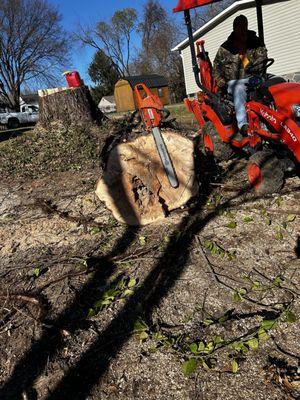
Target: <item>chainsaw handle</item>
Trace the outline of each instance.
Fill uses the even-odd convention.
[[[143,100],[142,95],[141,97],[140,91],[143,90],[145,92],[146,96],[152,96],[152,93],[150,89],[143,83],[139,83],[135,85],[134,90],[134,91],[136,95],[138,100],[141,101]]]
[[[162,111],[164,107],[159,97],[151,92],[151,90],[143,83],[139,83],[135,85],[134,89],[134,93],[138,109],[140,110],[146,108],[151,108],[157,110]],[[142,97],[141,92],[142,89],[146,95],[146,96]]]
[[[143,83],[137,83],[134,88],[134,93],[138,109],[143,120],[144,124],[147,128],[151,128],[160,125],[162,117],[160,113],[162,112],[164,108],[162,103],[158,96],[153,94],[149,88]],[[142,97],[141,90],[143,90],[146,96]]]

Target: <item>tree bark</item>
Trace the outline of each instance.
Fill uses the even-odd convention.
[[[85,86],[72,88],[62,88],[42,90],[39,91],[39,121],[43,127],[47,127],[52,122],[56,120],[60,121],[65,125],[70,125],[70,123],[93,123],[102,121],[103,113],[98,108],[92,99],[89,89]]]

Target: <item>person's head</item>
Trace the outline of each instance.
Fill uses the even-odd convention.
[[[247,37],[248,27],[248,20],[246,16],[244,15],[239,15],[234,19],[233,26],[233,31],[236,38],[243,41],[246,41]]]

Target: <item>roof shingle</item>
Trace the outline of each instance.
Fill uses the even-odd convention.
[[[168,86],[168,84],[167,79],[163,76],[155,74],[150,74],[152,75],[144,75],[128,76],[123,78],[123,79],[128,81],[132,88],[133,89],[135,85],[139,83],[143,83],[149,88],[156,88]]]

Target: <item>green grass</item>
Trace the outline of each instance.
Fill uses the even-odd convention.
[[[197,130],[198,128],[197,122],[193,114],[193,113],[188,112],[184,104],[185,103],[179,103],[175,104],[167,105],[166,107],[170,112],[170,118],[176,118],[177,122],[181,125]]]
[[[195,130],[199,129],[198,128],[197,122],[193,114],[194,113],[189,113],[186,109],[184,103],[178,103],[176,104],[166,105],[165,108],[169,110],[171,114],[170,113],[170,118],[176,118],[177,122],[185,127]],[[125,112],[113,113],[107,114],[108,117],[112,119],[121,119],[127,114],[131,112],[129,111],[130,112]]]

